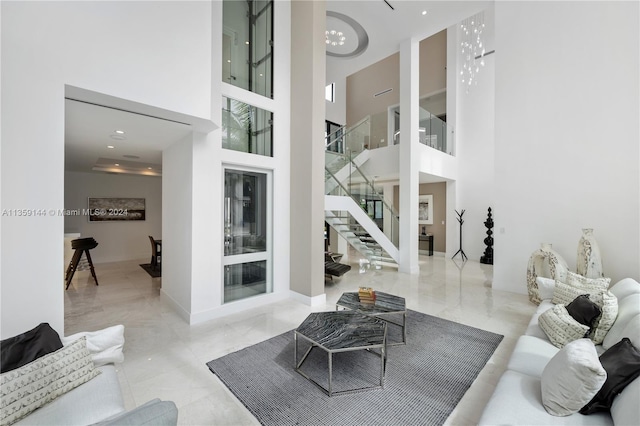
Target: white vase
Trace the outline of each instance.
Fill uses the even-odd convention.
[[[599,247],[593,235],[593,229],[589,228],[582,229],[583,234],[579,241],[577,252],[577,262],[576,271],[578,274],[588,278],[599,278],[604,277],[602,265],[602,260]]]
[[[539,306],[541,300],[539,293],[539,289],[536,280],[538,276],[549,278],[556,280],[563,281],[566,279],[568,268],[567,264],[560,254],[553,250],[552,245],[548,243],[542,243],[541,248],[532,253],[528,263],[527,272],[527,288],[529,296],[529,300]]]

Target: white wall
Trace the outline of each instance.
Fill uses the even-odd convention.
[[[65,184],[64,205],[67,210],[82,210],[88,208],[87,201],[89,197],[145,198],[145,221],[125,221],[89,222],[86,215],[75,216],[71,215],[64,216],[64,233],[81,233],[81,237],[94,237],[99,244],[91,253],[93,262],[99,263],[138,259],[150,258],[151,248],[148,237],[150,235],[159,240],[162,236],[161,224],[162,212],[162,181],[158,177],[96,173],[65,172]]]
[[[495,135],[495,59],[497,54],[491,54],[485,57],[485,64],[476,76],[477,84],[468,87],[462,84],[459,72],[462,68],[461,60],[460,41],[448,43],[449,66],[458,71],[449,75],[448,88],[454,87],[456,114],[454,123],[458,123],[455,130],[456,157],[458,161],[458,169],[456,198],[451,209],[459,211],[464,210],[463,240],[462,247],[469,259],[479,261],[486,247],[484,240],[487,230],[483,223],[487,218],[488,207],[492,207],[494,223],[500,218],[495,216],[495,188],[494,163],[495,149],[494,145]],[[484,42],[487,53],[495,49],[493,7],[484,10],[485,23]],[[448,235],[454,236],[455,245],[447,246],[449,252],[453,248],[452,256],[459,247],[459,226],[454,212],[454,219],[449,221]],[[460,40],[460,30],[458,25],[449,30],[449,37]],[[494,228],[494,241],[499,238]]]
[[[498,232],[495,245],[494,288],[526,293],[525,274],[528,256],[544,242],[549,242],[566,259],[571,269],[575,269],[577,245],[583,227],[592,227],[601,249],[605,274],[615,281],[628,276],[640,279],[640,183],[640,155],[639,56],[640,52],[639,6],[637,2],[495,2],[496,129],[495,154],[495,209]]]
[[[62,209],[64,205],[64,93],[66,84],[198,117],[210,118],[211,74],[211,4],[207,2],[1,2],[2,60],[2,130],[1,186],[3,209]],[[58,332],[63,333],[63,288],[60,278],[60,266],[63,262],[63,216],[2,217],[1,337],[17,334],[42,322],[49,322]],[[24,255],[32,250],[26,243],[37,237],[39,252],[48,254],[39,259],[38,268],[33,268],[33,257]]]

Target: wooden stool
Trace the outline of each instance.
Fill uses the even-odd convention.
[[[71,241],[72,249],[75,249],[73,256],[67,269],[65,278],[66,282],[66,288],[67,290],[77,269],[83,253],[85,253],[91,272],[97,286],[98,282],[95,272],[89,250],[95,248],[98,244],[94,238],[82,238]]]

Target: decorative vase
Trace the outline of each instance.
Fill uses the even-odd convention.
[[[536,280],[538,276],[549,278],[562,281],[566,279],[568,270],[568,266],[566,262],[559,253],[552,249],[552,245],[548,243],[542,243],[541,248],[535,251],[531,256],[528,263],[527,272],[527,288],[529,296],[529,300],[539,306],[541,300],[539,294],[539,289]]]
[[[578,274],[588,278],[599,278],[604,277],[602,265],[602,260],[599,247],[593,235],[593,228],[584,228],[582,230],[583,234],[579,241],[577,251],[577,262],[576,271]]]

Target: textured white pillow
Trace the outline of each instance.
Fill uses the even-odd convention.
[[[610,278],[598,278],[596,279],[583,277],[570,271],[567,274],[566,282],[556,281],[552,302],[555,304],[562,304],[567,305],[580,295],[585,294],[592,294],[607,290],[610,283]]]
[[[536,278],[536,282],[538,286],[538,290],[540,299],[545,300],[551,300],[553,297],[555,286],[555,279],[547,278],[538,276]]]
[[[601,291],[603,292],[591,294],[588,298],[600,307],[601,311],[601,315],[594,320],[594,325],[589,336],[593,340],[595,344],[602,344],[606,335],[616,320],[618,313],[618,305],[616,296],[609,291]]]
[[[0,424],[9,425],[23,418],[33,411],[100,374],[99,370],[94,369],[94,365],[89,352],[86,347],[86,338],[81,338],[72,344],[39,358],[34,361],[19,368],[0,375],[1,409]]]
[[[542,313],[538,319],[538,325],[545,333],[553,345],[560,348],[564,347],[568,343],[578,339],[584,338],[589,331],[589,327],[580,323],[570,315],[562,303]]]
[[[123,347],[124,343],[124,325],[116,325],[104,329],[91,332],[81,332],[65,337],[60,337],[64,347],[82,337],[86,337],[87,344],[87,348],[90,352],[95,366],[101,366],[110,363],[120,363],[124,361]]]
[[[599,360],[594,344],[590,339],[584,338],[569,343],[550,360],[543,371],[541,378],[542,401],[545,408],[548,413],[555,416],[567,416],[577,412],[595,396],[605,382],[607,375]]]

